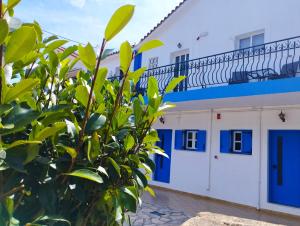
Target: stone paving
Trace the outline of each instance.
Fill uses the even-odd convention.
[[[137,214],[131,216],[131,220],[132,226],[158,226],[162,225],[167,226],[174,226],[183,224],[186,221],[191,217],[184,213],[184,212],[172,209],[168,207],[164,207],[153,204],[147,203],[144,202],[142,206],[138,211]]]
[[[295,217],[270,213],[262,211],[257,211],[253,208],[244,207],[198,197],[197,196],[189,195],[157,188],[154,188],[156,195],[155,199],[146,193],[143,197],[143,204],[136,214],[131,214],[131,226],[158,226],[162,225],[167,226],[246,226],[266,226],[277,225],[300,226],[300,217]]]

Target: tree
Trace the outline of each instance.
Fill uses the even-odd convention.
[[[1,75],[0,86],[0,225],[119,225],[129,220],[127,213],[136,211],[141,202],[141,196],[144,191],[153,192],[148,184],[149,177],[156,167],[150,155],[155,154],[166,155],[156,144],[159,139],[152,125],[167,109],[174,106],[164,102],[155,77],[148,77],[147,97],[143,96],[136,91],[136,85],[146,69],[142,68],[136,71],[131,71],[130,66],[136,55],[127,41],[122,44],[120,50],[120,67],[124,75],[121,81],[107,79],[107,69],[101,67],[101,61],[106,54],[105,46],[130,20],[134,12],[134,6],[126,5],[118,9],[112,17],[107,26],[98,57],[90,44],[83,46],[70,46],[62,52],[55,51],[60,47],[66,44],[66,40],[61,40],[54,36],[44,39],[41,28],[37,22],[24,24],[19,28],[11,32],[5,15],[13,16],[14,8],[21,0],[8,0],[7,4],[3,4],[1,0],[0,25],[0,60]],[[75,79],[68,77],[68,73],[79,59],[88,69],[79,71]],[[160,41],[155,40],[144,44],[136,53],[140,53],[162,45]],[[166,93],[172,91],[184,77],[178,77],[165,88]],[[77,60],[70,60],[69,56],[76,51],[80,54]]]

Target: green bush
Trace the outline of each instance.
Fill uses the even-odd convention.
[[[14,8],[21,0],[8,0],[7,5],[3,4],[0,21],[0,60],[1,75],[0,80],[0,212],[0,226],[21,225],[79,225],[119,225],[129,220],[127,213],[134,212],[141,203],[141,196],[144,191],[153,192],[148,185],[149,176],[156,167],[150,156],[156,154],[164,155],[163,151],[155,145],[159,139],[155,130],[151,128],[153,124],[166,110],[173,106],[163,102],[163,96],[159,93],[157,81],[154,77],[149,77],[146,97],[137,94],[136,85],[146,68],[132,72],[129,67],[137,54],[159,46],[161,42],[156,40],[146,43],[135,53],[127,41],[122,44],[120,50],[120,67],[124,75],[122,81],[110,81],[106,79],[108,69],[100,67],[101,61],[107,54],[106,45],[130,20],[134,11],[134,6],[126,5],[117,10],[108,23],[98,58],[90,44],[86,46],[70,46],[60,53],[56,50],[67,42],[54,37],[43,39],[42,31],[37,22],[24,24],[12,32],[4,15],[13,16]],[[68,73],[79,60],[86,66],[87,71],[79,70],[76,79],[69,78]],[[178,77],[165,88],[166,93],[172,91],[184,77]],[[69,56],[77,50],[80,58],[72,61]]]

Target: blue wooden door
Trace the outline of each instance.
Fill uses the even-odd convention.
[[[283,130],[279,131],[270,131],[269,136],[269,202],[295,207],[300,207],[300,131]]]
[[[170,182],[170,176],[171,156],[172,136],[172,130],[158,130],[158,135],[160,139],[160,141],[156,143],[158,147],[162,148],[169,157],[169,158],[159,155],[155,154],[155,159],[156,169],[154,175],[154,180],[157,181],[168,183]]]

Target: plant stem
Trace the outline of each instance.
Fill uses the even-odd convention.
[[[112,115],[110,118],[107,131],[105,135],[105,143],[109,142],[108,141],[108,135],[110,130],[111,124],[112,126],[112,121],[115,115],[115,113],[116,113],[121,100],[123,91],[125,84],[127,76],[128,76],[129,69],[129,67],[124,75],[123,82],[120,89],[119,89],[113,110]],[[132,54],[131,63],[134,57],[134,53],[132,53]]]
[[[106,41],[107,40],[103,39],[99,54],[97,63],[96,68],[94,72],[94,76],[93,78],[91,87],[89,95],[88,103],[86,108],[84,120],[83,121],[81,130],[79,136],[79,140],[78,145],[77,152],[79,152],[81,147],[83,143],[84,132],[86,127],[87,121],[89,117],[90,113],[90,108],[92,100],[93,92],[99,69],[103,52],[105,47]]]
[[[89,117],[90,113],[90,108],[92,100],[93,92],[99,69],[100,65],[106,42],[105,38],[104,40],[103,38],[98,58],[95,70],[89,95],[88,103],[86,108],[85,115],[79,135],[78,145],[76,150],[78,154],[83,144],[84,132],[86,127],[87,121]],[[68,170],[69,173],[73,168],[76,160],[76,158],[72,158],[71,164]],[[62,183],[65,183],[67,177],[63,177],[65,178],[62,181]]]
[[[2,68],[3,64],[2,66],[3,54],[3,44],[1,44],[0,47],[0,71],[1,69],[0,76],[0,104],[2,104],[2,75],[3,71]],[[0,19],[2,19],[3,18],[2,11],[3,2],[4,1],[0,0]]]
[[[52,75],[52,77],[50,89],[48,93],[49,97],[45,106],[46,110],[47,109],[50,103],[52,94],[53,87],[55,78],[55,75]]]
[[[24,189],[24,185],[21,185],[21,186],[13,188],[13,189],[5,193],[0,196],[0,200],[2,200],[7,197],[12,195]]]

